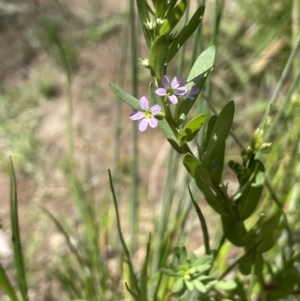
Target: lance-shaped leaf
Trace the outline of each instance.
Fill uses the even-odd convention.
[[[175,8],[169,13],[167,18],[165,19],[163,24],[160,29],[160,34],[169,34],[175,27],[183,15],[186,9],[187,4],[187,0],[181,0]]]
[[[15,265],[16,265],[18,285],[22,296],[22,301],[29,301],[28,294],[28,290],[26,273],[25,268],[24,257],[21,242],[19,221],[18,212],[18,202],[17,185],[15,173],[13,163],[11,159],[10,166],[10,175],[11,179],[10,188],[10,215],[11,221],[12,237],[14,256]]]
[[[165,137],[177,152],[181,154],[184,153],[182,149],[180,148],[178,139],[172,130],[168,122],[164,119],[160,120],[158,120],[158,124]]]
[[[199,56],[195,62],[188,75],[187,80],[190,84],[191,81],[194,85],[196,85],[200,77],[206,73],[208,73],[204,77],[207,78],[209,72],[214,65],[216,50],[215,46],[211,46],[199,55]]]
[[[1,263],[0,264],[0,287],[10,299],[12,301],[18,301],[18,299],[16,293],[16,292],[9,279]]]
[[[245,220],[251,216],[255,210],[261,196],[264,185],[265,179],[265,170],[263,165],[260,161],[256,160],[255,161],[252,169],[253,175],[245,189],[242,193],[237,203],[239,207],[240,213],[241,220]]]
[[[168,3],[168,5],[167,10],[165,14],[165,18],[168,18],[169,16],[172,12],[178,0],[169,0]]]
[[[186,117],[191,109],[194,105],[198,96],[201,91],[212,68],[207,71],[203,73],[199,76],[197,78],[197,83],[195,84],[192,82],[187,84],[185,87],[189,89],[193,87],[197,87],[199,88],[199,92],[198,93],[193,95],[194,100],[190,99],[184,100],[179,100],[179,103],[177,104],[174,116],[176,116],[174,118],[176,121],[178,125],[180,125],[185,121]]]
[[[201,165],[201,163],[197,158],[193,156],[189,153],[187,153],[184,157],[183,159],[183,163],[186,168],[191,176],[194,178],[195,178],[195,176],[196,170],[199,165]]]
[[[264,253],[271,249],[276,243],[278,239],[282,232],[282,228],[284,225],[282,224],[280,228],[279,224],[281,216],[281,212],[279,209],[275,214],[266,220],[265,220],[260,228],[259,234],[257,236],[257,240],[259,241],[263,240],[262,241],[258,246],[257,248],[257,252],[262,253]]]
[[[151,47],[151,38],[148,29],[145,24],[146,24],[146,22],[150,20],[149,17],[149,11],[151,11],[150,7],[149,6],[145,0],[137,0],[136,3],[139,16],[142,28],[146,43],[149,48]]]
[[[247,233],[247,232],[244,225],[242,221],[236,221],[229,217],[224,217],[223,215],[222,220],[223,230],[226,237],[230,242],[236,246],[240,247],[244,246],[244,238]]]
[[[227,281],[219,281],[214,285],[214,289],[215,288],[219,290],[232,290],[236,288],[237,286],[237,285],[233,280],[229,280]]]
[[[240,272],[244,275],[249,275],[251,272],[252,267],[254,264],[255,268],[255,272],[257,273],[261,273],[263,269],[263,259],[261,254],[257,253],[255,249],[254,250],[246,254],[239,260],[239,268]]]
[[[228,216],[228,215],[227,211],[222,202],[222,201],[215,196],[211,189],[212,183],[207,170],[205,166],[201,164],[197,165],[196,170],[194,171],[195,166],[191,164],[192,160],[185,160],[185,164],[190,163],[189,169],[190,168],[192,172],[195,172],[195,179],[196,183],[198,187],[204,195],[207,202],[216,212],[222,216]]]
[[[126,92],[116,85],[110,82],[108,84],[111,89],[113,92],[120,100],[129,105],[136,110],[140,111],[144,111],[143,110],[140,104],[140,101],[128,93]]]
[[[217,118],[210,136],[208,144],[203,158],[203,162],[206,164],[207,163],[212,162],[216,154],[224,143],[230,131],[231,126],[233,121],[234,113],[234,102],[230,100],[224,107]]]
[[[163,74],[163,69],[166,62],[166,60],[168,52],[168,43],[166,35],[160,35],[160,36],[156,38],[150,50],[149,61],[150,66],[151,70],[151,75],[159,80],[160,80]]]
[[[187,123],[182,130],[180,134],[179,140],[181,145],[186,143],[192,141],[195,137],[206,121],[207,118],[206,117],[204,114],[200,114],[194,118]]]
[[[203,18],[204,10],[205,10],[205,6],[200,6],[189,21],[183,28],[180,32],[176,37],[171,45],[168,53],[167,62],[169,63],[173,58],[182,46],[194,32],[200,24]]]

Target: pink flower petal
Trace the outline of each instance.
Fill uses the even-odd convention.
[[[163,87],[166,89],[171,87],[170,81],[168,77],[164,75],[161,80]]]
[[[149,119],[146,119],[146,118],[142,120],[139,124],[139,130],[142,132],[146,130],[149,122]]]
[[[171,87],[174,89],[178,88],[183,82],[182,78],[178,76],[177,78],[177,76],[175,77],[174,78],[171,83]]]
[[[148,99],[144,96],[142,98],[141,96],[140,102],[141,106],[144,110],[148,110],[149,108],[149,103]]]
[[[158,105],[153,105],[155,106],[151,107],[150,111],[151,111],[153,115],[158,114],[160,111],[161,113],[161,107]]]
[[[154,128],[157,127],[158,123],[158,120],[156,118],[152,117],[149,121],[149,123],[150,127]]]
[[[176,88],[174,92],[174,94],[179,95],[183,95],[187,92],[187,88],[183,87],[178,87],[180,88]]]
[[[145,117],[145,114],[142,112],[138,112],[130,116],[130,119],[133,120],[139,120]]]
[[[156,94],[160,96],[164,96],[167,95],[166,89],[162,88],[157,88],[155,92]]]
[[[178,102],[178,100],[176,96],[175,95],[171,95],[170,97],[169,95],[169,99],[173,104],[177,104]]]

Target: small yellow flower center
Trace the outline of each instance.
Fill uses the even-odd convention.
[[[146,110],[148,111],[145,111],[144,115],[146,119],[151,119],[152,117],[152,112],[150,110]]]
[[[168,88],[167,90],[166,88],[167,95],[170,96],[174,94],[174,90],[172,88]]]

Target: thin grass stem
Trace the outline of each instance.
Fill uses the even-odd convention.
[[[139,168],[138,161],[138,130],[137,123],[133,122],[132,125],[132,178],[131,189],[130,210],[129,221],[131,237],[131,250],[133,251],[136,247],[136,231],[138,220],[139,205],[138,204],[138,172]],[[133,0],[129,0],[130,25],[131,39],[131,67],[132,89],[132,95],[137,98],[138,90],[138,70],[137,66],[138,50],[138,40],[136,28],[136,16],[134,4],[136,2]]]

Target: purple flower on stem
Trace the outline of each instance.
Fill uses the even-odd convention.
[[[157,95],[162,96],[168,96],[169,100],[174,104],[178,104],[178,96],[181,97],[185,94],[187,90],[184,86],[186,83],[181,77],[177,76],[170,82],[169,78],[168,77],[164,75],[161,80],[163,87],[164,88],[157,88],[155,92]]]
[[[132,120],[138,120],[142,119],[140,123],[139,124],[139,130],[144,132],[147,128],[148,124],[153,128],[157,127],[158,123],[158,121],[154,116],[161,112],[161,108],[159,105],[155,105],[150,108],[148,99],[144,96],[140,98],[140,104],[144,112],[140,111],[130,116],[131,121]]]
[[[195,99],[194,95],[198,94],[200,90],[198,87],[190,87],[192,88],[187,88],[186,92],[182,97],[183,100],[188,99],[194,100]]]

